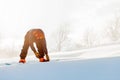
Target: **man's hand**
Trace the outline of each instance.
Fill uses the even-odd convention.
[[[34,52],[37,58],[41,57],[39,56],[41,55],[37,52]]]
[[[50,61],[48,54],[46,54],[46,61]]]

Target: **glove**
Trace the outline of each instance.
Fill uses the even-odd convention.
[[[41,62],[45,62],[47,61],[43,58],[40,58],[39,61]]]
[[[50,61],[48,54],[46,54],[46,61]]]

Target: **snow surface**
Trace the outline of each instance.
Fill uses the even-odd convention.
[[[118,44],[114,45],[111,45],[98,47],[86,49],[83,49],[78,51],[64,52],[54,53],[50,53],[51,60],[50,62],[42,63],[38,62],[38,61],[34,56],[27,58],[27,63],[25,64],[19,64],[18,61],[19,58],[16,58],[8,60],[1,60],[0,67],[0,80],[120,80],[120,45]]]

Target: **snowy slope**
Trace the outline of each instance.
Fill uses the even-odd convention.
[[[66,52],[54,53],[50,53],[51,61],[52,62],[42,63],[38,62],[36,58],[35,57],[31,57],[27,58],[27,61],[29,61],[25,64],[21,64],[17,63],[19,58],[15,58],[9,62],[7,62],[11,60],[3,60],[1,64],[0,71],[0,80],[120,80],[120,45],[116,45],[103,46],[94,48],[84,49],[78,51]],[[5,63],[9,63],[14,64],[16,65],[10,65]]]
[[[15,66],[1,67],[0,70],[0,80],[120,80],[120,57],[116,58],[100,59],[90,60],[66,61],[54,61],[47,63],[39,63],[39,62],[24,64],[19,64]]]
[[[75,60],[79,60],[83,59],[81,60],[86,59],[84,60],[89,59],[102,58],[109,57],[113,57],[120,56],[120,44],[115,44],[113,45],[109,45],[97,47],[92,48],[88,48],[76,51],[66,52],[51,53],[50,55],[52,58],[53,59],[68,59],[69,60],[70,59]]]

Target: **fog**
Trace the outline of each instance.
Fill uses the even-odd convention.
[[[120,1],[118,0],[0,0],[0,40],[1,46],[0,44],[1,49],[1,53],[7,53],[11,51],[18,51],[14,54],[18,55],[19,54],[23,44],[24,38],[24,36],[29,29],[36,28],[41,28],[45,33],[48,46],[48,50],[51,52],[55,52],[56,50],[55,48],[54,50],[56,44],[54,40],[55,35],[52,35],[59,29],[58,26],[59,28],[62,24],[65,28],[66,26],[63,24],[67,24],[67,28],[69,32],[68,37],[71,43],[68,43],[69,41],[66,41],[68,44],[62,43],[66,45],[66,47],[73,44],[77,44],[84,43],[84,40],[82,40],[86,31],[90,31],[98,35],[97,36],[98,41],[99,41],[105,37],[104,33],[106,30],[111,21],[115,19],[117,15],[118,16],[119,16],[120,10]],[[70,50],[65,48],[64,48],[63,50]],[[3,56],[1,55],[0,55],[1,58]],[[7,50],[8,52],[4,51]],[[97,40],[96,43],[98,43]],[[102,41],[105,42],[107,41]],[[11,55],[13,54],[8,54]]]

